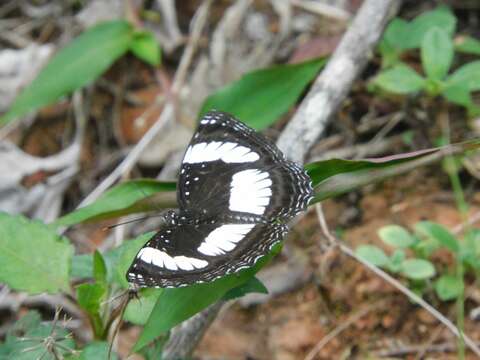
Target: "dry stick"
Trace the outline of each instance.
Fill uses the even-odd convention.
[[[359,262],[394,287],[422,307],[443,324],[457,337],[463,337],[466,344],[477,356],[480,356],[480,349],[472,339],[465,334],[461,334],[457,327],[447,318],[432,306],[397,280],[376,266],[358,257],[352,249],[341,242],[330,233],[320,204],[317,204],[316,207],[318,219],[323,233],[330,243],[338,247],[345,254]]]
[[[362,71],[383,31],[384,25],[398,8],[401,0],[369,0],[364,2],[324,70],[316,80],[308,94],[279,138],[278,145],[283,152],[293,160],[302,162],[306,154],[324,132],[330,119],[346,96],[355,80]]]
[[[169,340],[165,346],[162,353],[162,360],[172,359],[182,359],[187,358],[202,338],[205,332],[213,321],[225,302],[220,301],[211,305],[206,309],[173,329]]]
[[[94,201],[105,191],[111,186],[124,174],[130,171],[137,161],[141,154],[167,123],[173,119],[174,111],[174,104],[169,100],[166,104],[161,114],[158,119],[131,151],[123,161],[77,206],[80,207],[87,205]],[[172,87],[172,91],[175,97],[185,80],[187,70],[190,65],[206,22],[211,0],[206,0],[199,8],[192,23],[192,30],[189,42],[182,56],[178,71],[176,72]]]
[[[401,0],[365,0],[362,6],[334,54],[324,70],[317,80],[292,120],[283,131],[277,144],[284,152],[288,156],[301,163],[309,150],[323,133],[328,122],[346,96],[353,82],[361,72],[383,31],[384,26],[390,17],[397,11]],[[185,321],[181,326],[174,329],[166,346],[170,351],[163,356],[163,360],[174,360],[188,356],[193,352],[197,341],[190,341],[191,337],[198,333],[203,334],[211,322],[203,319],[213,319],[218,313],[220,306],[210,306],[196,316]]]

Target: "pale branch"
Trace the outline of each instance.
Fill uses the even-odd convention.
[[[318,76],[309,92],[279,138],[278,143],[279,148],[291,159],[301,163],[310,149],[324,132],[332,117],[348,94],[353,83],[361,73],[370,58],[375,46],[381,35],[385,25],[392,15],[394,15],[400,4],[401,0],[367,0],[363,4],[322,73]]]
[[[223,301],[220,301],[211,305],[207,308],[184,322],[173,329],[168,342],[164,348],[162,354],[162,360],[174,360],[188,358],[192,351],[202,338],[205,332],[213,321],[224,303]]]

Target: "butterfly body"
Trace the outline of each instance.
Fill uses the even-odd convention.
[[[127,274],[128,281],[145,287],[177,287],[209,281],[254,265],[257,260],[268,253],[275,244],[282,240],[288,229],[286,223],[289,219],[305,209],[312,196],[312,189],[309,177],[301,167],[286,159],[277,147],[263,136],[226,113],[213,111],[204,116],[186,151],[182,164],[177,189],[178,211],[168,213],[165,226],[140,250]]]

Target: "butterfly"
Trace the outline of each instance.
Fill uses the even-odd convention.
[[[177,189],[178,210],[168,212],[162,227],[139,251],[126,275],[128,281],[141,287],[180,287],[198,283],[209,282],[223,276],[252,266],[282,240],[288,230],[287,221],[305,209],[312,198],[313,192],[310,178],[300,166],[286,159],[282,152],[267,138],[225,112],[211,111],[202,116],[198,128],[186,150],[181,166]]]

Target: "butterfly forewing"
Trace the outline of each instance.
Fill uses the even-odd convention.
[[[266,219],[287,219],[304,210],[312,196],[312,190],[310,180],[301,167],[286,159],[276,146],[263,136],[226,113],[216,112],[208,112],[202,119],[197,132],[186,150],[180,174],[177,194],[180,208],[200,218],[208,219],[220,216],[224,218],[229,216],[237,219],[247,217]]]
[[[281,224],[244,224],[197,224],[171,225],[158,232],[138,253],[127,274],[127,280],[140,286],[155,287],[179,287],[195,283],[212,281],[217,278],[249,267],[255,264],[258,259],[267,254],[274,244],[282,239],[287,230],[286,226]]]

